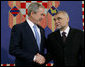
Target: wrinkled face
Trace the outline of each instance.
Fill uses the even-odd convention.
[[[57,29],[64,29],[68,26],[69,18],[66,14],[62,13],[60,13],[54,16],[54,21]]]
[[[37,25],[38,23],[39,22],[43,19],[45,15],[44,10],[45,12],[44,8],[40,7],[39,8],[37,12],[38,13],[34,13],[33,12],[32,17],[34,20],[34,22],[35,20]]]

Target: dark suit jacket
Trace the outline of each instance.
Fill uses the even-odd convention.
[[[51,56],[52,59],[53,57],[54,62],[54,66],[73,66],[84,65],[84,32],[80,31],[81,30],[73,29],[71,28],[67,38],[66,37],[66,41],[67,42],[63,43],[62,38],[60,34],[60,31],[59,30],[50,34],[49,36],[48,34],[47,45],[47,49]]]
[[[15,62],[16,66],[26,66],[35,65],[37,64],[33,62],[34,54],[35,56],[38,52],[39,53],[43,55],[44,53],[45,38],[45,36],[43,28],[42,29],[39,25],[38,27],[40,28],[41,35],[41,39],[40,52],[38,46],[37,47],[37,43],[35,39],[34,35],[28,23],[27,22],[26,20],[24,23],[18,24],[13,27],[11,33],[10,45],[9,49],[9,53],[14,56],[16,57],[16,58]]]

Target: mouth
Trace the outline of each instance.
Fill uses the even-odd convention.
[[[43,19],[41,18],[38,20],[41,21]]]

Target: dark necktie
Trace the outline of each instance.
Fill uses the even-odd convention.
[[[66,41],[66,32],[62,32],[63,43],[64,42]]]

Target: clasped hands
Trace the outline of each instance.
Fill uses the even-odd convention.
[[[45,59],[44,56],[40,55],[42,54],[37,53],[35,56],[35,60],[32,60],[35,62],[39,64],[44,64],[45,63]]]

